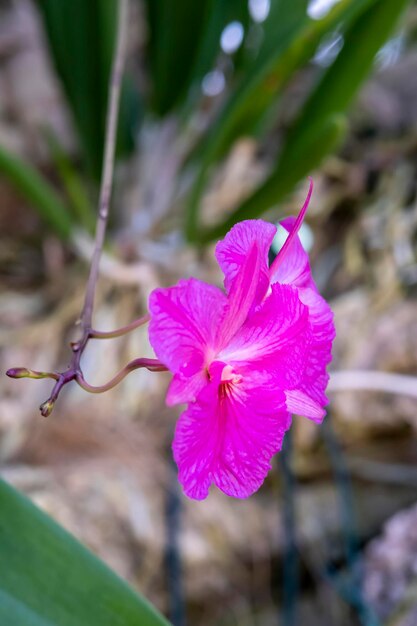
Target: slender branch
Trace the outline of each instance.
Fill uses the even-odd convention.
[[[89,384],[84,378],[81,372],[78,372],[75,377],[76,382],[85,390],[91,393],[102,393],[111,389],[121,382],[129,373],[137,369],[144,368],[148,369],[149,371],[158,372],[167,371],[167,369],[161,362],[156,359],[139,358],[130,362],[107,383],[100,386],[94,386]]]
[[[108,218],[113,176],[117,125],[122,77],[124,64],[128,21],[128,0],[119,0],[119,7],[117,33],[115,48],[109,86],[109,91],[102,177],[100,191],[94,250],[86,289],[84,303],[80,318],[81,335],[78,341],[71,344],[73,354],[67,370],[50,377],[55,378],[56,382],[48,399],[40,407],[41,414],[46,417],[50,415],[60,392],[65,385],[71,381],[83,379],[80,364],[82,355],[91,336],[92,330],[91,326],[96,287],[98,278],[100,259],[104,243]]]
[[[99,271],[99,265],[104,243],[108,219],[113,177],[117,126],[126,44],[128,20],[128,0],[119,0],[118,26],[115,50],[110,79],[103,167],[94,248],[92,257],[83,306],[79,322],[81,329],[80,338],[71,344],[73,354],[66,372],[39,372],[23,368],[11,368],[6,374],[13,378],[51,378],[56,381],[50,396],[40,407],[41,414],[46,417],[50,415],[60,392],[67,383],[75,380],[82,388],[91,393],[102,393],[114,387],[132,371],[141,368],[146,368],[151,371],[159,372],[168,370],[161,362],[155,359],[139,358],[130,362],[106,384],[99,386],[90,385],[84,378],[80,364],[82,355],[90,339],[108,339],[122,336],[129,332],[150,321],[150,315],[147,314],[124,327],[111,331],[98,331],[92,328],[92,319],[95,295]]]
[[[76,372],[73,368],[69,368],[67,371],[58,375],[58,379],[53,388],[52,392],[50,396],[45,402],[40,405],[40,412],[43,417],[48,417],[52,412],[56,401],[58,397],[60,392],[65,385],[76,378]]]
[[[147,314],[142,317],[135,320],[129,324],[113,331],[99,331],[92,329],[90,330],[89,335],[90,338],[99,339],[105,339],[116,338],[124,335],[145,324],[150,321],[150,316],[151,315]]]
[[[352,390],[357,390],[380,391],[393,394],[406,395],[417,398],[417,377],[377,371],[355,370],[331,372],[328,388],[328,392]]]
[[[95,241],[95,246],[86,289],[84,304],[80,320],[82,330],[85,335],[90,331],[96,287],[99,269],[99,263],[104,243],[108,218],[113,176],[117,125],[121,87],[126,47],[128,16],[128,0],[119,0],[118,30],[116,41],[116,48],[114,56],[109,89],[109,100],[106,124],[106,135],[103,166]]]

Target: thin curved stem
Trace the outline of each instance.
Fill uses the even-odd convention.
[[[93,386],[85,381],[81,368],[81,357],[90,339],[107,339],[121,336],[148,322],[151,318],[148,314],[124,327],[113,331],[98,331],[92,328],[92,317],[101,256],[106,233],[113,178],[117,125],[123,69],[125,56],[128,21],[128,0],[119,0],[117,36],[109,85],[109,91],[103,166],[94,249],[85,294],[84,303],[79,322],[80,326],[80,339],[71,343],[72,358],[66,371],[57,373],[32,371],[25,368],[12,368],[6,373],[13,378],[53,378],[55,383],[50,396],[40,407],[41,414],[46,417],[50,415],[61,390],[69,382],[75,380],[82,388],[91,393],[102,393],[114,387],[132,371],[141,368],[146,368],[151,371],[166,371],[166,367],[156,359],[138,358],[128,364],[106,384],[101,386]]]
[[[51,414],[55,404],[60,392],[65,385],[76,378],[76,373],[74,369],[69,368],[66,372],[58,374],[58,378],[54,386],[51,394],[49,398],[39,406],[42,417],[47,417]]]
[[[111,389],[121,382],[129,373],[137,369],[145,368],[153,372],[158,372],[167,371],[167,369],[161,362],[156,359],[139,358],[130,362],[107,383],[100,386],[94,386],[89,384],[84,378],[80,371],[78,372],[75,377],[76,382],[87,392],[96,394],[103,393]]]
[[[105,339],[116,338],[124,335],[149,322],[150,320],[150,315],[146,313],[146,315],[136,320],[125,326],[120,328],[113,331],[98,331],[92,328],[89,333],[89,337],[93,339]]]
[[[109,102],[106,123],[106,136],[104,152],[102,177],[100,190],[99,207],[95,239],[95,245],[86,290],[84,304],[80,320],[82,329],[85,333],[91,329],[91,324],[95,294],[98,276],[100,259],[104,243],[107,225],[112,187],[115,153],[117,124],[120,100],[121,86],[125,56],[128,21],[128,0],[119,0],[118,28],[115,50],[109,85]]]
[[[109,90],[102,177],[101,182],[94,250],[85,294],[84,303],[79,322],[81,331],[79,339],[71,344],[72,352],[72,357],[66,372],[54,374],[36,372],[32,377],[39,378],[50,377],[56,381],[50,396],[40,407],[41,414],[46,417],[50,415],[60,392],[65,385],[73,380],[83,380],[80,363],[82,355],[91,337],[92,316],[101,255],[104,243],[107,225],[112,186],[115,154],[116,136],[122,78],[125,55],[128,21],[128,0],[121,0],[118,4],[118,22],[115,48],[109,84]],[[9,376],[16,377],[25,377],[30,370],[24,372],[24,368],[17,368],[9,371]]]

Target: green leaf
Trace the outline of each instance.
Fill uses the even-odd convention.
[[[46,127],[45,132],[46,139],[48,143],[51,155],[69,200],[72,211],[79,223],[85,228],[87,232],[94,233],[96,218],[87,191],[80,176],[73,166],[71,161],[63,149],[55,135]]]
[[[152,86],[152,107],[160,115],[165,115],[185,103],[194,105],[201,97],[201,83],[203,76],[215,66],[216,57],[221,53],[220,40],[222,32],[226,25],[233,21],[239,21],[247,32],[249,21],[248,0],[201,0],[197,3],[190,0],[180,0],[174,3],[169,0],[147,0],[146,4],[149,27],[148,56]],[[234,55],[235,66],[240,56],[239,52]],[[187,109],[181,113],[187,117],[189,110]]]
[[[210,166],[227,152],[237,137],[250,134],[277,101],[284,88],[295,73],[309,61],[323,37],[341,25],[350,23],[369,6],[375,4],[378,0],[342,0],[322,19],[315,21],[308,19],[303,11],[305,5],[300,1],[292,5],[291,0],[276,0],[273,13],[266,28],[268,35],[256,61],[231,95],[196,155],[197,165],[199,171],[191,191],[187,209],[186,226],[186,233],[189,240],[200,240],[200,230],[197,224],[197,216],[201,195],[204,191]]]
[[[283,199],[291,190],[295,184],[320,164],[324,157],[335,149],[344,135],[343,115],[371,68],[376,54],[392,32],[400,16],[411,0],[380,0],[357,18],[350,26],[345,35],[344,46],[335,61],[324,74],[308,99],[287,137],[277,164],[266,182],[238,207],[225,223],[205,236],[210,238],[222,234],[234,223],[238,220],[256,217]]]
[[[223,234],[232,224],[241,219],[256,217],[282,200],[295,184],[310,171],[318,166],[325,156],[340,143],[344,127],[343,115],[372,66],[375,55],[387,39],[410,0],[382,0],[372,3],[353,20],[351,19],[345,31],[344,46],[333,64],[325,72],[305,104],[287,136],[277,163],[267,180],[248,198],[240,205],[224,223],[208,231],[200,231],[195,239],[208,241]],[[203,186],[201,179],[194,198],[195,207],[197,195],[201,193]],[[194,225],[192,221],[188,236],[195,236]]]
[[[263,24],[263,40],[259,55],[259,60],[261,61],[271,54],[273,55],[278,41],[288,33],[296,31],[299,27],[308,21],[307,10],[309,4],[308,0],[272,0],[270,4],[270,9],[267,18]]]
[[[37,0],[44,23],[47,37],[54,63],[73,113],[74,120],[78,131],[86,163],[90,173],[96,180],[100,179],[103,152],[109,81],[117,27],[117,0]],[[133,148],[133,123],[132,118],[119,116],[118,153],[126,153]],[[120,111],[128,110],[132,107],[125,101],[137,98],[125,80],[122,91]]]
[[[0,146],[0,174],[3,174],[16,189],[37,211],[43,220],[64,240],[68,239],[71,233],[73,224],[67,208],[63,203],[51,185],[36,170],[19,158],[13,155]]]
[[[302,109],[288,136],[281,157],[282,161],[288,159],[293,162],[302,151],[305,143],[312,136],[317,136],[317,129],[322,126],[325,120],[330,116],[344,112],[352,101],[362,83],[372,68],[375,56],[394,29],[400,17],[410,0],[381,0],[364,11],[351,25],[344,35],[344,46],[332,65],[324,73]]]
[[[239,21],[247,32],[249,21],[248,0],[212,0],[212,4],[204,30],[192,75],[193,82],[199,83],[207,72],[213,69],[215,61],[221,50],[220,41],[222,32],[227,25],[234,21]],[[236,67],[236,56],[235,54],[234,62]]]
[[[378,0],[342,0],[322,19],[315,21],[309,19],[303,9],[305,3],[299,1],[294,3],[290,0],[279,0],[273,6],[273,10],[265,26],[265,40],[258,57],[229,98],[214,125],[210,130],[203,148],[205,162],[224,154],[234,139],[241,135],[249,135],[253,125],[271,104],[275,102],[297,70],[304,66],[311,58],[324,36],[333,31],[343,22],[347,23],[368,6]]]
[[[207,21],[213,0],[146,0],[146,5],[149,30],[148,55],[152,84],[152,100],[154,110],[160,115],[164,115],[175,107],[189,84],[205,25]]]
[[[37,508],[26,498],[0,480],[0,623],[9,626],[168,626],[168,622],[144,599],[63,529]]]

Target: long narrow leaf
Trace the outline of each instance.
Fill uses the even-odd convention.
[[[90,174],[98,180],[101,173],[109,79],[113,54],[117,24],[117,0],[37,0],[44,23],[50,49],[56,69],[60,78],[74,117],[84,155]],[[131,134],[127,127],[132,124],[132,119],[120,115],[118,145],[120,154],[129,151],[133,145]],[[130,109],[125,99],[136,98],[125,83],[121,96],[121,111]]]
[[[5,626],[165,626],[169,623],[145,600],[50,518],[39,510],[26,498],[0,480],[0,623]]]
[[[324,120],[330,116],[344,112],[356,94],[360,86],[372,67],[375,56],[392,32],[405,8],[410,4],[410,0],[381,0],[369,8],[351,24],[344,36],[344,46],[335,61],[324,74],[305,104],[287,139],[286,144],[282,153],[281,160],[294,160],[303,148],[305,142],[309,140],[309,136],[317,135],[317,128],[323,125]]]
[[[209,240],[224,233],[229,226],[238,220],[250,217],[256,217],[282,200],[295,184],[311,170],[317,167],[325,156],[337,146],[342,135],[343,125],[339,125],[343,115],[372,66],[375,55],[387,39],[410,0],[380,0],[372,3],[353,20],[345,32],[343,48],[333,64],[324,73],[321,79],[304,106],[287,137],[277,163],[267,180],[247,199],[243,202],[223,224],[197,236]]]
[[[374,5],[377,0],[341,0],[325,17],[315,22],[303,17],[299,5],[291,18],[283,19],[283,25],[275,19],[268,27],[268,41],[260,52],[259,59],[253,66],[241,85],[233,92],[199,152],[199,172],[191,191],[187,210],[186,233],[189,240],[199,240],[199,228],[197,224],[197,214],[210,166],[224,154],[238,136],[250,134],[260,119],[277,100],[283,89],[296,71],[306,64],[314,53],[324,35],[335,30],[341,23],[346,25],[350,23],[368,7]],[[284,5],[285,0],[279,0],[276,11]],[[274,40],[273,31],[276,22],[276,37]],[[286,9],[291,5],[287,2]]]
[[[149,28],[148,55],[152,84],[153,108],[159,115],[163,115],[170,111],[177,103],[189,83],[204,29],[212,4],[212,0],[146,0],[146,5]]]
[[[16,189],[36,210],[42,218],[62,239],[66,240],[70,236],[73,224],[67,209],[52,187],[36,170],[19,158],[13,155],[0,146],[0,174],[3,174]]]
[[[93,233],[95,226],[95,217],[91,202],[86,189],[80,176],[73,166],[69,158],[63,149],[55,135],[47,128],[45,132],[51,155],[69,199],[70,206],[75,217],[79,222],[88,232]]]
[[[226,2],[223,0],[212,0],[211,7],[201,40],[198,52],[192,74],[192,82],[196,83],[200,81],[208,71],[212,70],[221,48],[220,43],[222,32],[226,26],[232,22],[239,22],[243,27],[246,32],[249,24],[249,17],[248,2],[245,0],[229,0]],[[235,59],[235,70],[236,68],[236,57]]]
[[[340,120],[371,68],[376,54],[392,32],[400,16],[411,0],[380,0],[355,20],[346,33],[344,47],[335,61],[325,73],[303,108],[297,120],[288,135],[277,165],[266,182],[233,213],[227,223],[250,217],[255,217],[283,199],[297,182],[320,164],[323,158],[337,146],[341,138],[341,133],[334,127],[336,133],[334,138],[332,128],[336,119]],[[227,224],[219,228],[219,233],[227,228]]]
[[[205,161],[222,153],[238,135],[249,135],[252,124],[279,95],[283,88],[294,75],[296,71],[308,62],[325,35],[333,31],[342,23],[349,23],[377,0],[342,0],[322,19],[315,21],[307,18],[299,8],[290,10],[292,0],[281,0],[266,27],[265,43],[260,52],[258,58],[226,103],[215,125],[211,129],[203,149]]]

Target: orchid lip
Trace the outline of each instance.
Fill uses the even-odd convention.
[[[237,383],[241,382],[242,378],[242,376],[236,373],[235,369],[230,365],[225,365],[225,366],[222,372],[221,379],[221,383]]]
[[[208,376],[210,380],[217,380],[219,384],[236,384],[242,382],[242,375],[237,373],[234,367],[221,360],[217,360],[212,362],[210,366],[207,368]]]

